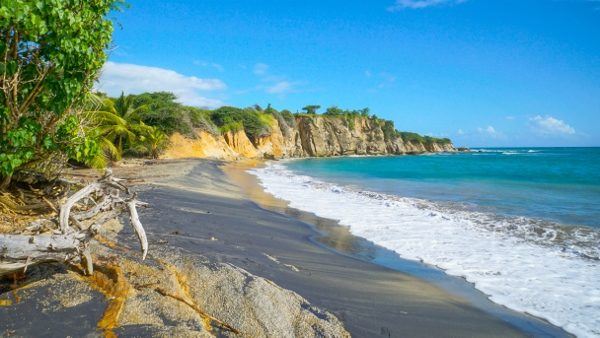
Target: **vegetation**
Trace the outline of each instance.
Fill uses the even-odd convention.
[[[105,110],[113,113],[98,112],[98,116],[103,118],[102,122],[103,126],[97,126],[101,136],[100,144],[104,145],[109,141],[116,147],[116,154],[126,153],[137,156],[157,156],[166,145],[167,135],[177,132],[194,137],[193,130],[202,130],[215,135],[243,130],[255,145],[259,138],[270,134],[273,120],[277,121],[283,134],[287,136],[296,125],[296,118],[321,116],[328,118],[341,118],[349,128],[354,129],[357,118],[366,118],[380,125],[383,131],[385,140],[395,140],[401,137],[405,142],[438,143],[450,143],[449,139],[439,139],[414,133],[400,132],[395,129],[393,121],[381,119],[371,114],[369,108],[354,110],[341,109],[335,106],[328,107],[323,115],[317,115],[318,104],[304,107],[304,113],[294,114],[288,110],[279,111],[268,104],[266,108],[256,105],[245,108],[225,106],[212,110],[185,106],[177,102],[174,94],[159,92],[125,96],[114,99],[105,98],[113,103],[104,103]],[[140,130],[146,130],[162,134],[159,141],[152,146],[142,145],[150,140],[159,140],[150,136],[140,134]],[[106,154],[111,155],[113,159],[120,160],[120,155],[114,157],[115,151],[109,146],[103,146]],[[144,124],[145,128],[135,127]]]
[[[234,107],[225,106],[212,111],[210,114],[211,119],[214,124],[219,127],[222,132],[244,130],[251,141],[256,141],[261,136],[268,135],[270,132],[270,123],[272,116],[253,108],[248,108],[242,109]]]
[[[410,132],[399,132],[400,137],[406,142],[416,143],[431,144],[435,143],[446,144],[451,143],[451,140],[447,138],[438,138],[427,136],[422,136],[416,133]]]
[[[302,108],[302,110],[304,110],[306,114],[313,115],[317,114],[318,109],[322,108],[321,107],[320,105],[308,105]]]
[[[83,132],[81,117],[74,108],[85,98],[106,58],[105,50],[110,42],[112,31],[112,24],[105,15],[119,3],[115,0],[69,0],[24,1],[20,0],[3,0],[0,4],[0,189],[7,188],[15,172],[27,170],[49,175],[58,170],[65,157],[70,157],[80,162],[89,162],[98,152],[98,144]]]
[[[110,161],[119,161],[125,155],[157,158],[168,143],[168,136],[176,132],[193,137],[198,129],[215,135],[242,129],[254,144],[259,138],[270,134],[275,120],[287,136],[296,125],[296,118],[303,116],[315,117],[322,106],[310,104],[302,108],[305,114],[294,114],[288,110],[278,111],[269,104],[265,109],[258,105],[246,108],[226,106],[212,110],[182,105],[172,93],[160,92],[124,95],[114,98],[99,93],[90,94],[91,87],[106,58],[106,52],[112,32],[112,23],[106,19],[107,13],[121,4],[120,0],[49,0],[39,1],[5,0],[0,5],[0,162],[0,189],[6,188],[16,173],[31,172],[48,177],[56,173],[69,161],[93,167],[103,167]],[[396,131],[391,121],[380,120],[366,108],[359,110],[344,110],[334,106],[326,109],[323,115],[328,118],[342,118],[351,129],[358,117],[368,118],[382,125],[387,139],[401,138],[411,141],[439,142],[435,139]]]

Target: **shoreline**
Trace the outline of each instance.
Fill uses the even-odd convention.
[[[315,233],[309,238],[314,244],[319,245],[340,255],[344,255],[415,277],[436,286],[453,295],[467,301],[472,305],[488,314],[498,318],[530,336],[551,336],[574,337],[562,328],[552,324],[546,320],[527,313],[517,311],[493,302],[488,296],[476,288],[474,284],[461,277],[448,275],[441,269],[422,262],[405,259],[393,251],[375,244],[363,238],[351,234],[348,228],[340,225],[338,221],[317,216],[312,213],[289,207],[288,202],[275,197],[264,191],[257,177],[247,172],[247,170],[264,165],[265,161],[240,161],[226,163],[223,167],[226,174],[245,191],[249,198],[262,208],[287,215],[298,219],[309,226]],[[356,245],[347,245],[352,241]]]
[[[285,202],[266,194],[246,169],[263,161],[228,162],[202,159],[175,160],[125,163],[114,169],[114,174],[135,184],[140,199],[152,207],[140,211],[140,218],[147,231],[150,244],[149,258],[142,263],[132,250],[137,244],[131,229],[106,230],[104,245],[94,244],[96,254],[113,268],[97,267],[101,277],[128,290],[125,296],[114,298],[110,290],[62,265],[36,266],[31,269],[34,278],[13,291],[0,292],[0,301],[6,300],[13,303],[0,307],[0,317],[6,316],[0,327],[0,331],[32,336],[60,331],[66,335],[111,332],[124,335],[148,334],[161,336],[161,332],[184,332],[192,336],[204,330],[191,308],[179,305],[176,298],[161,297],[165,291],[182,295],[187,302],[236,327],[248,327],[254,330],[272,329],[280,316],[285,316],[278,307],[262,307],[277,289],[300,297],[280,299],[300,299],[302,315],[321,320],[318,325],[334,325],[338,319],[349,333],[358,337],[387,336],[436,337],[524,337],[530,332],[477,307],[469,299],[453,293],[415,274],[401,272],[373,261],[379,254],[375,247],[367,245],[336,222],[288,208]],[[256,302],[256,298],[249,299],[244,287],[236,291],[229,288],[230,282],[213,282],[223,273],[241,281],[263,280],[273,291],[258,292],[258,310],[236,309],[239,302]],[[69,174],[79,180],[93,179],[100,174],[90,170],[79,170]],[[40,321],[47,323],[83,323],[74,331],[56,324],[40,325]],[[114,317],[113,326],[107,328],[100,325],[107,315]],[[123,314],[108,311],[116,303],[121,304]],[[334,317],[324,320],[323,313],[331,313]],[[0,284],[0,289],[10,290],[9,284]],[[332,233],[323,237],[323,228]],[[31,318],[26,324],[18,318]],[[156,283],[164,286],[154,290]],[[195,318],[192,322],[182,318]],[[272,332],[268,336],[281,336]],[[61,295],[69,295],[70,301]]]

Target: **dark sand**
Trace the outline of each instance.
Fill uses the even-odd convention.
[[[354,337],[509,337],[566,335],[559,329],[540,331],[517,328],[514,321],[491,314],[474,305],[472,300],[420,279],[370,262],[377,252],[334,222],[288,208],[284,203],[262,192],[252,177],[244,173],[244,166],[230,164],[223,169],[223,162],[203,160],[162,162],[158,165],[115,168],[115,176],[134,178],[144,185],[138,186],[140,200],[147,202],[152,206],[139,212],[150,242],[150,253],[175,247],[192,255],[199,254],[217,262],[231,263],[298,293],[313,304],[335,313]],[[97,292],[92,290],[76,292],[62,266],[54,265],[59,270],[53,284],[18,291],[22,298],[17,306],[0,306],[0,335],[35,336],[76,336],[94,332],[96,323],[104,310],[107,301]],[[54,304],[40,305],[39,299],[46,293],[63,292],[59,290],[72,290],[74,295],[85,295],[90,300],[67,297],[64,301],[81,303],[76,313],[70,310],[53,310]],[[130,228],[126,226],[119,236],[120,244],[135,250],[138,245]],[[0,300],[12,299],[12,292],[3,294],[0,283]],[[83,177],[98,175],[84,171],[76,175]],[[49,269],[33,267],[31,273],[40,270],[47,274]],[[317,231],[327,226],[327,237]],[[131,329],[121,334],[135,335]],[[514,318],[527,316],[514,312]]]
[[[154,206],[140,214],[153,242],[166,240],[171,245],[206,256],[217,261],[231,263],[260,276],[270,279],[279,285],[297,292],[314,304],[330,311],[343,321],[347,329],[356,337],[516,337],[532,335],[523,332],[507,322],[489,314],[474,306],[464,298],[454,295],[420,279],[347,255],[337,253],[314,240],[318,234],[313,228],[297,218],[261,207],[254,200],[265,206],[281,207],[281,203],[263,193],[240,167],[227,166],[228,177],[224,174],[218,162],[202,161],[188,175],[142,192],[139,197]],[[332,237],[331,245],[344,249],[359,245],[354,237],[340,227],[340,231]]]

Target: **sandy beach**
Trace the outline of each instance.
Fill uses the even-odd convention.
[[[150,204],[150,208],[141,211],[141,219],[146,228],[150,242],[150,262],[142,263],[152,266],[152,260],[195,259],[238,267],[295,292],[316,306],[330,312],[337,317],[353,337],[432,337],[517,337],[533,335],[508,322],[481,310],[466,299],[416,277],[371,263],[359,256],[370,254],[361,250],[356,238],[340,227],[323,242],[315,228],[319,222],[331,222],[287,208],[284,203],[262,192],[256,181],[245,170],[256,163],[229,163],[207,160],[178,160],[143,166],[122,166],[114,170],[117,176],[135,178],[140,199]],[[77,304],[80,311],[76,318],[69,317],[73,310],[52,310],[52,306],[27,298],[51,292],[51,285],[34,281],[21,294],[22,302],[0,308],[0,331],[20,335],[48,332],[73,333],[59,330],[54,324],[44,324],[55,330],[40,329],[37,321],[23,321],[19,319],[42,310],[45,323],[58,319],[83,322],[78,329],[80,334],[98,332],[94,321],[98,321],[107,302],[95,292]],[[124,228],[115,239],[124,248],[135,248],[135,239],[130,229]],[[158,331],[137,326],[114,330],[125,335],[133,335],[145,332],[157,335]],[[57,267],[52,278],[73,273]],[[63,285],[66,291],[70,292],[81,285]],[[91,172],[75,172],[76,177],[92,176]],[[11,292],[3,292],[2,299],[12,300]]]

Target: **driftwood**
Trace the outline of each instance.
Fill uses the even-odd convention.
[[[89,242],[98,232],[99,226],[109,219],[117,217],[121,211],[128,210],[130,217],[130,221],[141,245],[142,259],[146,258],[148,243],[144,229],[140,221],[136,207],[147,205],[136,200],[136,195],[131,193],[127,187],[121,183],[120,179],[114,178],[109,169],[101,179],[86,186],[69,197],[62,205],[57,220],[42,219],[32,222],[24,234],[0,234],[0,276],[15,272],[26,270],[28,266],[41,263],[48,262],[82,263],[88,275],[93,273],[93,264],[91,255],[89,251]]]

